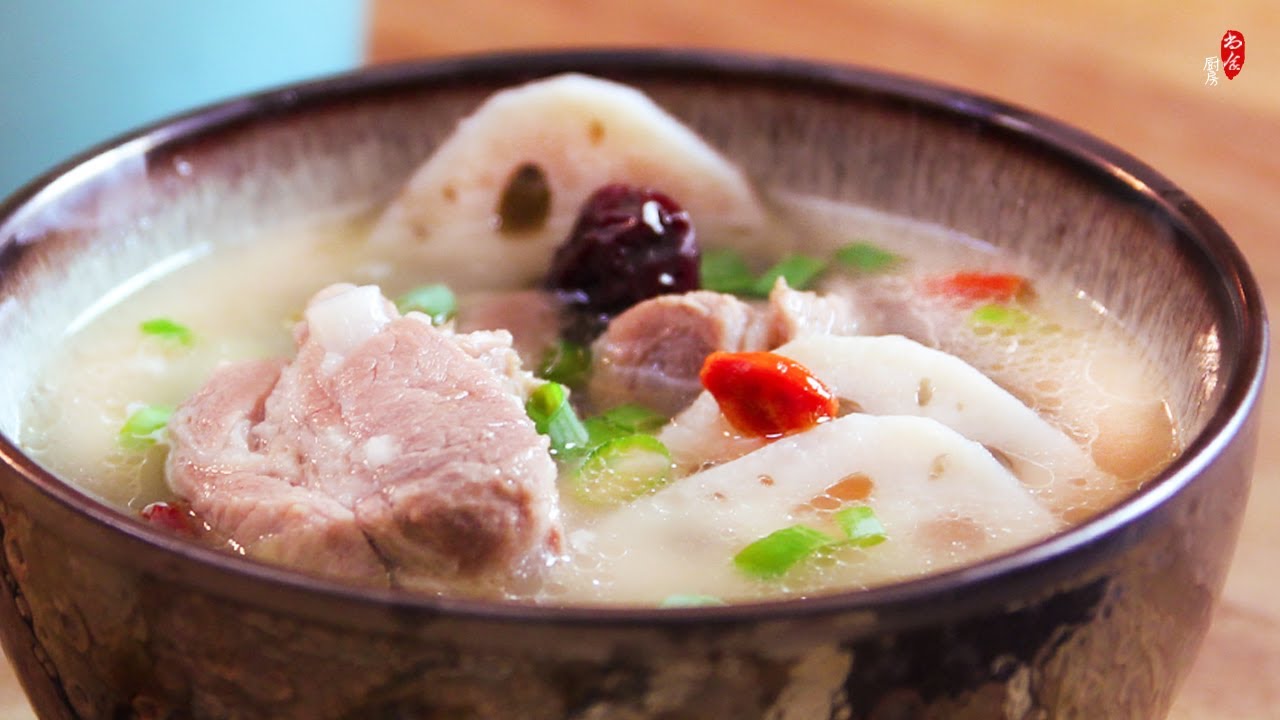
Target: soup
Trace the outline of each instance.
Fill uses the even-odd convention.
[[[56,473],[118,507],[202,543],[360,584],[548,603],[691,604],[809,595],[877,585],[962,566],[1034,542],[1112,505],[1154,475],[1179,447],[1162,379],[1105,311],[1085,294],[975,238],[862,208],[751,185],[738,171],[633,90],[571,75],[501,93],[466,120],[388,206],[276,228],[268,236],[230,240],[172,259],[173,270],[108,307],[89,309],[29,400],[21,439],[30,453]],[[546,131],[539,117],[582,119]]]

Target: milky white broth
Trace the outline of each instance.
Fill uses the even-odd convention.
[[[200,249],[183,265],[81,323],[43,373],[24,411],[21,443],[34,458],[59,476],[124,511],[135,513],[152,501],[175,499],[164,482],[164,443],[143,452],[123,450],[116,439],[126,416],[140,405],[177,405],[202,386],[216,365],[228,361],[293,354],[292,328],[309,297],[331,283],[379,284],[389,298],[426,282],[450,282],[449,268],[418,268],[400,258],[379,255],[364,240],[369,223],[364,215],[278,228],[268,234]],[[1155,473],[1177,450],[1176,430],[1162,399],[1167,395],[1163,382],[1101,307],[1073,288],[1055,285],[1018,259],[1004,256],[985,244],[928,225],[820,200],[784,196],[771,198],[779,214],[767,240],[748,238],[743,246],[787,247],[820,254],[853,240],[866,240],[908,259],[902,270],[910,277],[970,268],[1015,271],[1031,276],[1036,295],[1026,304],[1049,330],[1025,334],[976,330],[955,310],[921,305],[898,332],[966,359],[1080,443],[1104,472],[1071,506],[1054,508],[1063,526],[1078,521],[1117,501]],[[538,578],[517,578],[500,592],[507,597],[553,603],[657,603],[678,592],[733,600],[864,587],[971,562],[985,551],[961,522],[933,528],[935,548],[926,560],[903,565],[895,559],[895,537],[868,549],[848,548],[811,559],[779,579],[761,580],[731,571],[731,557],[706,557],[682,547],[653,547],[655,540],[638,534],[629,540],[659,559],[640,565],[619,565],[614,554],[599,554],[594,532],[607,514],[562,495],[565,553]],[[857,293],[860,282],[878,283],[880,295],[910,303],[907,276],[867,281],[832,270],[814,290]],[[138,332],[139,322],[156,317],[172,318],[193,329],[197,342],[189,349],[172,349]],[[499,288],[457,287],[460,316],[466,315],[469,294]],[[704,246],[717,244],[717,238],[701,238]],[[794,523],[810,519],[797,510]],[[762,267],[773,258],[756,258]]]

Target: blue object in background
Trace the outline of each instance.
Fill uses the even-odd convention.
[[[363,59],[366,31],[364,0],[0,0],[0,199],[63,160],[106,139],[162,117],[206,103],[289,82],[355,68]]]

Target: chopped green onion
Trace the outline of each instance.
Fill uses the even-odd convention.
[[[395,303],[398,310],[403,314],[413,311],[420,312],[428,316],[433,325],[442,325],[454,316],[457,310],[457,304],[456,295],[444,284],[432,284],[416,288],[400,296]]]
[[[118,442],[120,446],[128,450],[141,451],[155,444],[159,439],[173,411],[172,407],[158,406],[144,406],[131,413],[121,428],[118,435]]]
[[[586,447],[591,448],[597,447],[613,439],[630,435],[635,433],[609,422],[601,416],[587,418],[583,424],[588,436]]]
[[[734,557],[734,564],[749,575],[767,579],[779,576],[810,555],[820,550],[842,546],[870,547],[884,542],[887,538],[886,531],[869,505],[858,505],[843,509],[834,514],[833,518],[846,537],[842,540],[805,525],[795,525],[777,531],[747,546]]]
[[[611,425],[625,429],[631,432],[649,433],[657,430],[667,423],[668,417],[637,404],[625,404],[617,406],[597,417]]]
[[[658,489],[669,481],[672,473],[672,463],[669,451],[656,437],[644,434],[634,434],[609,440],[591,451],[570,479],[570,489],[577,498],[587,504],[606,507],[622,505]]]
[[[526,412],[534,422],[539,432],[545,433],[547,422],[552,414],[567,402],[568,393],[565,387],[558,383],[548,382],[539,386],[532,391],[526,402]]]
[[[673,594],[663,599],[659,605],[660,608],[671,608],[726,605],[726,603],[718,597],[708,595],[696,594]]]
[[[784,278],[791,289],[804,290],[827,268],[828,262],[822,259],[802,254],[794,254],[784,258],[769,269],[752,284],[750,294],[760,297],[767,297],[780,276]]]
[[[636,404],[626,404],[614,408],[600,415],[589,418],[583,422],[589,436],[588,446],[593,447],[601,445],[610,440],[635,434],[652,434],[666,424],[668,420],[665,416]]]
[[[584,447],[589,438],[586,429],[578,418],[572,406],[568,401],[568,390],[563,384],[548,382],[535,389],[526,402],[526,412],[534,422],[537,431],[549,437],[552,449],[559,455]]]
[[[547,349],[541,360],[537,375],[547,380],[557,382],[572,387],[580,387],[585,380],[591,368],[591,354],[588,346],[559,339],[555,345]]]
[[[1022,309],[1006,305],[992,303],[983,305],[973,310],[970,316],[970,323],[977,327],[995,327],[1015,329],[1026,327],[1031,321],[1031,315]]]
[[[884,542],[887,537],[884,526],[880,522],[872,508],[868,505],[858,505],[846,508],[835,513],[833,518],[843,531],[848,539],[849,544],[861,547],[870,547]]]
[[[734,564],[745,573],[759,578],[771,578],[780,576],[796,564],[817,550],[836,541],[832,536],[804,525],[794,525],[774,532],[752,543],[739,552],[733,559]]]
[[[189,328],[168,318],[161,317],[144,321],[140,325],[141,333],[159,339],[176,346],[189,347],[194,343],[194,334]]]
[[[561,383],[547,382],[536,388],[530,395],[526,402],[526,412],[534,421],[538,432],[545,434],[551,417],[556,412],[568,403],[568,391]]]
[[[548,421],[547,434],[550,439],[552,448],[559,454],[567,453],[584,447],[588,440],[588,433],[570,404],[566,403],[552,415]]]
[[[742,255],[735,250],[729,249],[709,249],[702,252],[700,263],[700,284],[703,289],[732,294],[749,293],[756,280],[754,275],[748,267]]]
[[[834,256],[836,260],[845,266],[859,273],[871,274],[885,271],[900,263],[903,258],[868,242],[853,242],[838,249]]]

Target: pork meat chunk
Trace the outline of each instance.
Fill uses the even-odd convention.
[[[465,298],[456,321],[456,328],[461,332],[468,333],[481,330],[507,329],[513,336],[512,344],[527,367],[536,367],[547,351],[553,347],[559,337],[561,305],[555,294],[541,290],[517,290],[479,293]]]
[[[767,314],[769,325],[769,347],[777,347],[799,337],[815,335],[856,335],[865,323],[861,317],[860,307],[855,307],[855,296],[851,294],[825,294],[796,290],[789,287],[784,278],[779,278],[770,293]]]
[[[634,401],[671,416],[683,408],[701,391],[698,375],[706,355],[718,350],[735,351],[763,349],[770,338],[768,325],[753,307],[731,295],[708,291],[696,291],[687,293],[663,295],[641,302],[616,317],[593,346],[590,394],[596,404],[606,408]]]
[[[636,402],[671,416],[688,407],[702,390],[698,375],[706,357],[713,351],[764,351],[804,335],[853,334],[859,326],[856,310],[846,298],[793,290],[780,278],[765,303],[748,303],[728,294],[706,291],[664,295],[641,302],[616,317],[593,346],[593,366],[589,389],[594,403],[604,408]]]
[[[492,579],[530,572],[557,551],[559,538],[555,469],[546,444],[522,409],[524,378],[506,335],[490,332],[479,338],[441,331],[413,312],[402,318],[376,288],[345,286],[328,288],[313,298],[295,334],[298,350],[293,361],[258,361],[226,366],[176,411],[169,425],[168,482],[212,527],[251,556],[365,584],[425,587],[444,579]]]

